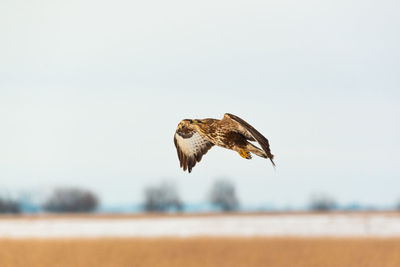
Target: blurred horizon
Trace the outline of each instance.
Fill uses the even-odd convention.
[[[262,203],[252,204],[242,203],[242,201],[238,196],[238,190],[230,179],[225,178],[223,179],[217,179],[204,196],[203,200],[198,202],[191,202],[181,198],[181,194],[175,184],[169,181],[163,181],[159,184],[151,185],[143,189],[143,198],[138,202],[111,204],[107,203],[103,203],[101,197],[95,192],[85,188],[73,187],[58,187],[46,192],[30,192],[26,191],[12,194],[3,191],[0,195],[0,213],[15,213],[26,214],[49,213],[80,213],[84,212],[106,214],[131,214],[155,212],[156,213],[195,213],[234,212],[255,213],[272,212],[330,212],[337,211],[341,212],[374,211],[400,211],[400,199],[388,205],[380,205],[358,202],[343,202],[326,192],[313,192],[304,203],[298,204],[289,204],[280,206],[273,203]],[[237,206],[226,210],[219,205],[224,204],[228,204],[233,203],[220,191],[216,193],[220,200],[214,203],[210,195],[217,183],[222,181],[233,185],[233,197],[237,199]],[[95,198],[96,204],[88,209],[84,207],[87,200],[78,200],[81,198],[72,192],[76,191],[87,193]],[[58,208],[54,209],[48,207],[50,202],[61,203]],[[161,206],[152,208],[146,206],[154,200]],[[155,190],[156,195],[148,195],[148,189]],[[61,191],[68,192],[62,196],[58,193],[56,193]],[[15,204],[15,209],[8,209]],[[166,194],[167,199],[161,196]],[[68,206],[73,208],[68,211]],[[179,203],[177,207],[175,203]]]
[[[364,207],[393,208],[400,199],[400,165],[397,160],[400,147],[400,47],[398,2],[369,0],[331,1],[213,1],[191,2],[175,0],[167,2],[156,0],[143,2],[119,0],[113,2],[88,0],[78,1],[18,1],[4,0],[0,12],[0,146],[0,194],[12,196],[32,194],[41,198],[57,187],[76,187],[91,190],[97,194],[103,207],[134,205],[142,204],[144,188],[166,181],[174,182],[184,203],[202,204],[215,179],[228,178],[235,186],[238,199],[243,207],[306,208],[313,194],[323,193],[333,198],[340,207],[357,203]],[[265,159],[244,160],[234,152],[216,147],[212,148],[195,167],[190,175],[180,169],[173,141],[173,135],[180,120],[187,118],[221,118],[226,111],[246,120],[269,139],[277,167],[273,168]]]

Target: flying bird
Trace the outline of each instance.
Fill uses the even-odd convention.
[[[185,171],[191,172],[193,167],[201,160],[203,155],[207,153],[209,149],[215,145],[238,152],[240,156],[246,159],[252,159],[251,153],[261,157],[269,159],[275,167],[274,157],[271,153],[268,140],[259,132],[244,120],[232,114],[226,113],[222,120],[208,118],[206,119],[184,119],[179,123],[174,136],[174,143],[176,147],[178,156],[180,162],[180,166]],[[262,148],[256,146],[249,141],[257,142]]]

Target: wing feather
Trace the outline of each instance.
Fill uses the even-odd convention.
[[[248,123],[239,117],[229,113],[224,114],[224,119],[228,119],[234,121],[238,127],[239,130],[241,134],[242,134],[251,141],[257,141],[260,145],[274,166],[275,166],[275,164],[273,160],[274,156],[271,152],[269,143],[268,139],[264,137],[264,136]]]
[[[205,139],[194,129],[183,129],[178,126],[174,136],[174,143],[176,147],[178,156],[180,162],[180,166],[184,171],[188,170],[189,174],[192,170],[192,169],[202,158],[214,144],[209,141]]]

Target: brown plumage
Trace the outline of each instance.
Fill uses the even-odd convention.
[[[210,148],[215,145],[223,147],[238,152],[240,156],[247,159],[251,159],[251,153],[264,158],[269,158],[274,167],[275,165],[273,159],[274,157],[271,153],[268,140],[252,126],[242,119],[232,114],[226,113],[222,120],[212,119],[185,119],[180,122],[176,130],[174,137],[174,143],[176,147],[178,156],[180,162],[180,166],[184,171],[188,170],[190,174],[192,169],[201,159],[203,155],[207,153]],[[256,141],[261,147],[261,149],[248,141]]]

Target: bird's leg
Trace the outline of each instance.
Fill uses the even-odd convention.
[[[241,148],[240,149],[238,152],[240,156],[246,159],[251,159],[252,157],[250,153]]]

